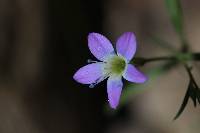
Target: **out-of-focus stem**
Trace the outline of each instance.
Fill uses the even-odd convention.
[[[178,61],[183,63],[189,61],[200,61],[200,53],[180,53],[182,54],[178,54],[174,56],[164,56],[160,57],[146,58],[138,57],[134,58],[134,60],[130,62],[137,65],[143,65],[147,63],[158,61]]]
[[[175,60],[177,58],[174,56],[165,56],[163,57],[158,57],[146,59],[145,60],[146,64],[148,62],[157,61],[170,60]]]

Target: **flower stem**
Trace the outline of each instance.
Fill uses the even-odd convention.
[[[146,65],[144,64],[156,61],[176,61],[184,63],[188,61],[192,61],[190,60],[196,61],[200,61],[200,53],[180,53],[178,54],[177,54],[173,56],[167,56],[157,57],[149,58],[137,57],[132,60],[134,61],[131,61],[131,63],[142,66],[142,65]]]
[[[166,60],[170,61],[174,60],[172,61],[176,60],[176,57],[174,56],[165,56],[161,57],[157,57],[149,58],[137,57],[133,59],[130,63],[133,64],[140,66],[142,66],[146,64],[147,63],[158,61],[166,61]]]
[[[157,57],[145,59],[146,62],[158,61],[171,60],[175,60],[177,58],[174,56],[164,56],[162,57]]]

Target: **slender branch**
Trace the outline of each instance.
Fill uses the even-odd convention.
[[[199,61],[197,60],[200,60],[200,53],[194,53],[192,54],[193,60]]]
[[[137,57],[132,60],[131,63],[139,65],[144,65],[144,64],[156,61],[179,61],[185,63],[187,61],[200,61],[200,53],[182,53],[178,54],[174,56],[167,56],[157,57],[149,58]]]
[[[169,60],[175,60],[177,58],[173,56],[165,56],[163,57],[157,57],[146,59],[146,62],[158,61]]]
[[[157,61],[164,61],[169,60],[167,61],[172,61],[176,60],[176,57],[174,56],[162,56],[164,57],[159,57],[147,58],[137,57],[132,60],[131,63],[141,66],[146,65],[144,64],[152,62]]]

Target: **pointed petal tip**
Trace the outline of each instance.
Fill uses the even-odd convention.
[[[139,73],[142,75],[138,76],[138,79],[136,83],[144,83],[148,81],[148,77],[141,72]]]
[[[85,84],[79,80],[79,76],[80,78],[78,71],[73,75],[73,79],[77,82],[83,84]]]
[[[73,75],[73,79],[78,82],[78,79],[77,74],[78,76],[77,72]]]
[[[109,104],[112,109],[117,109],[117,107],[119,104],[119,100],[120,98],[115,99],[114,96],[112,99],[111,96],[109,101],[108,99]]]
[[[118,105],[118,103],[113,103],[109,102],[110,107],[115,110],[117,109]]]
[[[134,35],[134,33],[130,31],[126,32],[123,33],[125,34]]]
[[[76,80],[76,72],[73,76],[73,79]]]
[[[144,75],[140,78],[140,82],[137,83],[144,83],[148,81],[148,77],[145,75]]]
[[[111,108],[116,109],[119,103],[122,89],[123,85],[121,78],[121,77],[116,78],[110,77],[109,78],[107,84],[107,88],[108,98],[109,104]]]

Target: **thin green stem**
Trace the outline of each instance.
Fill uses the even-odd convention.
[[[161,57],[157,57],[151,58],[144,60],[147,62],[158,61],[171,60],[175,60],[177,58],[174,56],[165,56]]]
[[[176,61],[184,63],[188,61],[200,61],[200,53],[179,53],[179,54],[172,56],[165,56],[159,57],[147,58],[137,57],[133,59],[130,63],[131,63],[138,65],[145,65],[147,63],[158,61]]]

